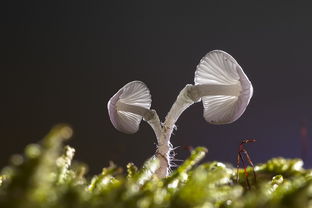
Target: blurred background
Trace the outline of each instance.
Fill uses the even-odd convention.
[[[116,131],[109,120],[106,105],[111,96],[127,83],[133,80],[140,80],[146,83],[152,94],[152,106],[163,120],[181,89],[188,83],[193,83],[194,72],[199,61],[207,52],[216,49],[221,49],[231,54],[242,67],[254,86],[254,96],[242,117],[233,124],[216,126],[206,123],[202,115],[203,108],[201,103],[195,104],[185,111],[177,122],[178,129],[171,138],[172,143],[176,148],[176,159],[185,159],[189,153],[186,147],[206,146],[209,150],[205,161],[217,160],[235,164],[240,140],[253,138],[258,142],[246,145],[253,162],[263,162],[272,157],[304,157],[306,167],[312,167],[312,138],[310,134],[312,114],[311,74],[312,20],[311,6],[300,1],[235,1],[169,1],[76,1],[11,1],[1,6],[0,89],[0,130],[1,136],[0,167],[7,165],[11,154],[21,153],[26,145],[40,140],[54,124],[65,122],[71,124],[74,130],[74,137],[68,143],[76,149],[76,158],[88,164],[92,173],[97,173],[111,161],[123,166],[132,161],[139,166],[155,152],[156,140],[152,129],[143,121],[137,134],[127,135]]]

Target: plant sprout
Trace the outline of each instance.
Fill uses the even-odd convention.
[[[207,122],[214,124],[225,124],[234,122],[243,114],[253,94],[253,88],[251,83],[236,60],[231,56],[225,52],[220,50],[214,50],[205,55],[201,60],[195,72],[194,85],[188,84],[181,90],[176,100],[165,118],[165,122],[161,123],[156,111],[151,108],[151,96],[148,88],[142,81],[134,81],[127,84],[116,93],[108,102],[108,110],[111,122],[117,130],[129,134],[137,132],[142,119],[149,123],[153,129],[157,138],[158,146],[155,156],[158,158],[160,165],[156,172],[157,176],[161,178],[168,176],[170,170],[172,158],[171,153],[173,149],[170,140],[172,133],[175,128],[175,124],[182,113],[190,106],[195,103],[202,101],[204,109],[204,117]]]

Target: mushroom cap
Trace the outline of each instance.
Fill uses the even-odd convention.
[[[242,115],[246,108],[252,96],[253,92],[253,88],[251,83],[248,78],[243,71],[241,67],[233,57],[227,53],[223,51],[219,50],[213,50],[205,55],[201,60],[196,70],[195,75],[194,81],[195,85],[213,84],[214,85],[231,85],[240,84],[241,88],[240,96],[216,95],[218,96],[206,96],[202,97],[202,99],[204,110],[204,117],[207,122],[214,124],[224,124],[231,123],[235,121]]]
[[[110,119],[114,127],[118,130],[124,133],[132,134],[138,131],[140,123],[142,119],[142,116],[131,112],[117,110],[116,105],[118,101],[126,104],[141,107],[146,109],[150,109],[151,105],[151,95],[149,90],[143,82],[139,81],[132,81],[120,89],[116,94],[112,96],[107,105]]]

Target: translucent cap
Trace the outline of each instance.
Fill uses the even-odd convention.
[[[204,117],[207,122],[214,124],[222,124],[231,123],[235,121],[242,115],[246,108],[252,96],[253,92],[253,88],[251,83],[248,78],[243,71],[241,67],[233,57],[227,53],[223,51],[219,50],[213,50],[204,56],[201,60],[195,72],[195,76],[194,81],[195,85],[240,85],[241,90],[239,96],[220,95],[206,96],[202,97],[202,99],[204,110]]]
[[[125,111],[117,110],[117,101],[128,105],[140,107],[147,109],[150,109],[151,105],[151,98],[150,91],[144,83],[140,81],[132,81],[120,89],[109,101],[107,105],[110,119],[114,127],[118,130],[124,133],[132,134],[138,131],[140,123],[142,119],[142,116],[134,113]]]

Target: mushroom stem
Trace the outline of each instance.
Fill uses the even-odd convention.
[[[189,88],[188,95],[194,102],[198,101],[201,97],[208,96],[215,96],[219,95],[232,96],[239,96],[242,89],[241,85],[238,81],[236,84],[228,85],[207,84],[206,84],[190,86]]]
[[[154,110],[147,109],[139,106],[137,106],[126,104],[120,101],[119,100],[116,104],[117,111],[123,111],[133,113],[142,116],[145,121],[152,127],[157,138],[158,143],[159,143],[159,139],[161,136],[161,131],[160,120],[156,111]]]
[[[146,120],[148,119],[145,119],[150,117],[150,110],[139,106],[132,105],[126,104],[120,101],[117,101],[116,106],[116,110],[119,111],[123,111],[133,113],[141,116]]]
[[[194,101],[189,95],[190,93],[188,92],[192,89],[193,85],[189,84],[188,84],[181,90],[175,102],[168,113],[165,119],[164,126],[164,128],[169,129],[173,129],[175,123],[183,112],[185,110],[194,103]]]
[[[161,130],[160,120],[156,111],[152,109],[151,111],[150,109],[148,120],[147,117],[143,119],[153,128],[151,129],[153,129],[157,139],[158,145],[160,142],[160,138],[162,134],[162,128]]]
[[[159,161],[160,166],[159,167],[156,172],[156,174],[159,178],[163,178],[167,176],[168,176],[170,168],[170,153],[172,150],[172,146],[170,142],[170,137],[172,132],[172,128],[171,130],[167,129],[167,131],[163,126],[161,138],[159,139],[160,141],[158,144],[157,152],[156,153],[156,157]]]

